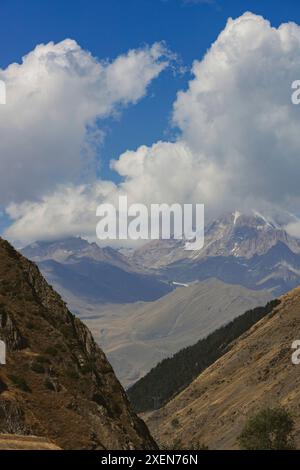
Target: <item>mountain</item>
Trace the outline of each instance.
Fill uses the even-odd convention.
[[[138,418],[132,410],[124,392],[104,354],[94,341],[92,335],[84,324],[72,315],[60,297],[46,282],[35,265],[13,249],[8,243],[0,239],[0,337],[7,345],[7,364],[0,367],[0,434],[30,435],[39,436],[63,449],[155,449],[156,445],[142,420]]]
[[[37,263],[48,260],[53,260],[60,263],[74,263],[81,259],[88,259],[105,263],[107,263],[125,270],[132,270],[133,268],[126,257],[121,254],[120,252],[109,247],[100,248],[96,243],[90,243],[79,237],[70,237],[65,239],[56,241],[41,241],[35,242],[25,247],[22,251],[23,255]]]
[[[205,243],[203,249],[196,251],[184,250],[184,240],[154,240],[135,250],[125,253],[108,247],[100,248],[97,244],[88,242],[79,238],[72,238],[51,242],[36,242],[23,249],[23,254],[37,263],[47,279],[68,301],[75,297],[90,303],[113,303],[120,304],[141,301],[153,301],[163,296],[176,287],[176,283],[188,283],[214,278],[230,284],[237,284],[253,290],[272,289],[274,296],[284,293],[298,285],[300,281],[300,240],[289,235],[285,229],[287,224],[296,220],[294,216],[284,212],[266,216],[254,211],[249,213],[231,212],[208,224],[205,230]]]
[[[244,312],[286,292],[300,284],[300,241],[286,232],[285,228],[288,223],[295,221],[295,217],[285,212],[264,215],[254,211],[243,213],[237,211],[223,215],[206,226],[204,249],[197,251],[184,250],[184,240],[154,240],[135,250],[118,251],[111,248],[101,248],[96,244],[77,238],[48,242],[37,242],[24,249],[23,253],[38,263],[43,274],[68,303],[71,309],[91,328],[96,339],[104,349],[124,386],[128,387],[147,373],[159,362],[183,348],[191,345]]]
[[[280,302],[276,298],[263,307],[257,307],[248,311],[222,326],[194,344],[179,351],[172,357],[164,360],[155,367],[144,377],[132,386],[127,392],[129,399],[135,410],[139,413],[155,409],[164,405],[185,388],[204,370],[231,348],[232,342],[240,336],[259,320],[271,312],[276,305]]]
[[[277,220],[254,211],[247,213],[240,213],[238,210],[233,213],[229,213],[212,222],[206,227],[205,234],[205,247],[195,256],[192,255],[193,259],[201,257],[230,256],[241,258],[250,259],[255,255],[259,256],[266,253],[279,242],[286,244],[294,253],[300,253],[300,240],[294,238],[287,234],[285,227],[290,222],[295,221],[295,217],[288,214],[281,215],[280,219],[277,215]]]
[[[95,243],[91,244],[80,238],[69,238],[69,239],[51,242],[36,242],[24,248],[22,254],[37,263],[48,282],[52,284],[59,293],[68,301],[75,297],[90,303],[126,303],[140,300],[149,301],[159,298],[172,290],[171,286],[156,275],[143,272],[127,260],[125,256],[109,247],[101,248]]]
[[[172,239],[168,240],[154,240],[138,248],[130,255],[130,259],[137,264],[153,266],[158,267],[167,266],[180,260],[187,259],[195,260],[209,257],[224,256],[233,256],[248,259],[255,255],[261,255],[265,253],[280,241],[286,244],[294,253],[300,253],[300,240],[288,235],[285,228],[288,223],[295,222],[296,217],[287,213],[280,213],[275,219],[261,214],[254,210],[248,213],[241,213],[238,211],[226,213],[219,218],[208,223],[205,228],[205,240],[204,247],[200,250],[184,250],[185,241]]]
[[[147,422],[154,436],[160,441],[169,445],[175,441],[176,445],[186,449],[204,444],[211,449],[236,449],[238,437],[248,417],[265,407],[284,406],[290,411],[295,421],[295,441],[298,449],[300,445],[300,377],[298,367],[291,362],[292,351],[291,346],[294,340],[299,339],[298,333],[300,329],[300,287],[279,298],[280,304],[271,312],[236,340],[232,344],[229,350],[206,369],[183,391],[161,409],[147,416]]]
[[[288,291],[297,286],[300,282],[300,254],[291,251],[289,247],[284,243],[279,241],[265,253],[261,255],[256,254],[249,259],[232,256],[214,256],[203,258],[197,261],[191,260],[174,263],[164,268],[164,275],[171,277],[179,282],[191,282],[195,280],[203,280],[214,277],[226,283],[238,284],[248,288],[257,290],[262,289],[271,289],[274,295],[277,296]]]
[[[196,251],[190,251],[184,250],[184,240],[169,240],[153,241],[135,251],[131,256],[131,260],[136,264],[155,267],[160,274],[168,279],[183,283],[212,278],[216,278],[226,283],[238,284],[251,289],[257,289],[272,288],[274,295],[281,295],[299,284],[300,280],[300,240],[289,235],[285,229],[286,224],[294,220],[293,216],[285,215],[285,217],[269,218],[254,211],[248,215],[237,212],[227,214],[208,224],[205,231],[205,241],[203,249]]]
[[[191,345],[241,314],[246,310],[264,304],[272,297],[272,293],[267,290],[254,291],[237,285],[230,285],[214,279],[209,279],[203,282],[197,282],[187,286],[178,287],[171,293],[153,302],[131,304],[118,309],[115,305],[107,306],[104,312],[99,305],[98,312],[81,311],[81,317],[92,331],[97,341],[103,347],[119,378],[124,386],[128,387],[142,377],[161,360],[172,355],[183,348]]]

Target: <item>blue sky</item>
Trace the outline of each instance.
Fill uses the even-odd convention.
[[[183,129],[177,130],[170,122],[178,91],[188,89],[191,78],[191,67],[194,60],[200,61],[224,28],[229,17],[237,18],[246,11],[263,16],[275,27],[290,21],[300,24],[300,3],[290,0],[199,0],[60,0],[0,0],[0,17],[1,21],[0,36],[1,51],[0,58],[0,69],[4,69],[13,62],[20,63],[23,56],[31,51],[39,44],[51,41],[57,43],[68,38],[74,39],[83,49],[89,51],[95,58],[113,60],[122,54],[127,54],[130,49],[142,48],[158,41],[165,41],[167,48],[178,56],[178,64],[183,66],[184,73],[179,73],[178,66],[175,74],[170,66],[151,82],[146,96],[133,105],[124,108],[118,120],[111,117],[101,122],[101,128],[105,130],[106,136],[100,149],[101,165],[98,176],[103,180],[121,181],[120,175],[109,168],[109,161],[116,159],[126,150],[135,150],[142,144],[150,146],[161,140],[174,143],[179,132],[184,134]],[[0,232],[10,224],[9,219],[0,212]],[[263,197],[270,200],[273,194],[264,194]],[[289,81],[287,83],[286,94],[289,98]],[[274,186],[274,181],[269,180],[270,189]],[[272,66],[276,68],[276,55]],[[255,192],[256,188],[250,188],[248,192]],[[267,98],[269,92],[262,90]],[[261,143],[260,152],[265,147]],[[264,180],[257,184],[265,185]],[[243,51],[239,58],[242,62]],[[277,177],[282,173],[278,170]]]
[[[32,50],[37,44],[51,41],[58,42],[66,38],[75,39],[81,47],[88,50],[96,57],[112,59],[131,48],[135,48],[158,41],[164,40],[169,48],[178,54],[183,64],[189,67],[195,59],[200,59],[223,28],[228,17],[237,17],[247,10],[267,17],[274,26],[290,20],[300,23],[300,3],[290,0],[256,0],[252,1],[234,0],[203,1],[191,0],[28,0],[0,0],[0,16],[1,20],[0,39],[1,48],[0,65],[3,68],[15,61],[19,62],[22,56]],[[125,149],[134,149],[141,144],[149,145],[160,139],[171,139],[174,131],[169,125],[170,115],[177,91],[185,88],[190,77],[188,73],[175,75],[170,71],[166,71],[151,84],[150,94],[135,106],[127,108],[120,119],[107,121],[107,135],[102,152],[102,177],[118,178],[116,174],[110,171],[105,163],[119,156]]]

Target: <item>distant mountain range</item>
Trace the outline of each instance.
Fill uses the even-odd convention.
[[[48,280],[53,282],[58,289],[62,288],[88,300],[94,302],[128,303],[140,300],[147,301],[155,300],[169,292],[179,283],[186,283],[214,278],[230,284],[238,284],[251,289],[272,289],[274,295],[279,295],[298,285],[300,281],[300,240],[289,235],[285,229],[286,224],[295,220],[295,216],[285,213],[269,218],[255,211],[245,215],[237,211],[224,215],[206,226],[204,248],[198,251],[184,250],[184,240],[162,240],[152,241],[135,250],[126,252],[108,247],[101,248],[95,243],[90,243],[80,238],[72,238],[51,242],[36,242],[24,248],[22,252],[25,256],[38,263]]]
[[[125,303],[134,302],[139,300],[148,301],[154,300],[166,294],[172,290],[171,285],[156,274],[149,274],[146,269],[143,272],[118,251],[111,248],[101,248],[95,243],[91,244],[80,238],[73,238],[51,242],[36,242],[26,247],[22,251],[23,255],[36,262],[47,279],[67,300],[74,296],[86,302],[95,303]]]
[[[253,211],[247,214],[236,211],[225,215],[208,224],[205,230],[205,244],[203,249],[198,251],[185,251],[183,240],[162,240],[152,241],[135,250],[118,250],[110,248],[103,248],[79,238],[73,238],[50,242],[36,242],[23,249],[23,254],[38,264],[43,274],[68,303],[71,309],[86,322],[107,354],[123,384],[129,386],[139,379],[161,360],[194,343],[244,312],[286,292],[300,284],[300,240],[289,235],[285,229],[287,224],[296,220],[294,216],[284,212],[269,216]]]
[[[203,249],[199,251],[190,251],[184,250],[184,241],[172,240],[153,241],[136,250],[131,256],[130,260],[141,266],[155,267],[160,274],[168,279],[180,282],[189,282],[211,278],[216,278],[227,283],[238,284],[251,289],[272,289],[274,295],[279,295],[291,289],[300,283],[300,240],[287,234],[285,227],[288,222],[295,221],[295,217],[286,213],[275,219],[264,216],[254,211],[249,214],[242,214],[237,211],[225,215],[209,224],[205,231],[205,244]]]

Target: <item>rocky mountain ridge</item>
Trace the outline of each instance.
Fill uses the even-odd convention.
[[[186,283],[205,280],[209,278],[215,278],[227,283],[238,284],[251,289],[273,289],[274,296],[280,295],[297,286],[300,282],[300,240],[288,234],[286,230],[287,224],[297,219],[291,215],[285,214],[277,219],[267,217],[255,211],[243,214],[237,211],[225,215],[207,225],[205,232],[205,238],[204,247],[198,251],[190,251],[184,250],[184,240],[167,240],[153,241],[136,250],[130,257],[137,264],[154,267],[163,277],[173,281]]]
[[[96,345],[90,332],[82,322],[71,314],[60,297],[48,284],[40,273],[36,265],[29,261],[17,252],[5,241],[0,239],[0,338],[5,341],[7,348],[7,364],[0,366],[0,433],[40,436],[50,440],[63,449],[148,449],[157,448],[145,425],[131,409],[125,394],[102,350]]]
[[[210,257],[222,256],[227,257],[232,256],[249,259],[256,255],[262,255],[266,253],[279,242],[286,244],[293,253],[300,253],[300,240],[288,234],[286,230],[287,224],[297,220],[296,216],[286,214],[277,220],[261,214],[254,210],[248,213],[243,213],[238,211],[227,213],[220,217],[208,223],[205,228],[205,241],[202,249],[193,251],[184,250],[185,241],[172,239],[170,240],[158,240],[152,241],[137,249],[131,254],[130,259],[137,264],[159,268],[170,265],[184,259],[198,260]]]
[[[49,242],[36,242],[24,248],[22,254],[37,263],[43,274],[46,278],[64,298],[68,301],[75,297],[89,303],[128,303],[138,301],[148,301],[155,300],[171,291],[173,287],[155,273],[150,273],[139,268],[127,258],[116,250],[109,247],[101,248],[95,243],[90,243],[78,237],[74,237],[66,239]]]

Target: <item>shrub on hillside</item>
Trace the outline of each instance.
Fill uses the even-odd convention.
[[[282,407],[277,407],[275,408],[266,408],[261,410],[256,414],[248,419],[238,440],[241,448],[247,450],[290,450],[295,448],[294,441],[292,433],[294,428],[294,422],[292,417],[286,409]]]

